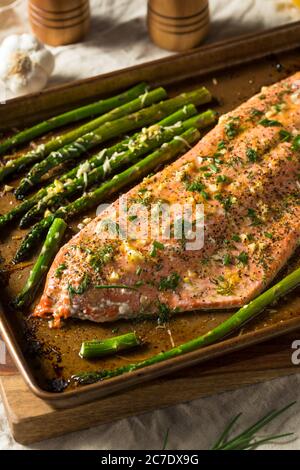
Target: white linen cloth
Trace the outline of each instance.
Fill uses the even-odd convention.
[[[240,412],[244,412],[237,430],[250,425],[258,418],[272,409],[283,406],[292,401],[299,399],[300,369],[299,374],[220,394],[139,416],[68,435],[26,447],[17,444],[11,437],[3,407],[0,401],[0,449],[162,449],[165,434],[169,428],[168,449],[207,449],[213,444],[229,420]],[[146,0],[91,0],[93,18],[90,31],[83,43],[55,48],[51,48],[56,58],[56,68],[48,86],[87,77],[162,57],[170,54],[152,44],[148,38],[145,21],[146,7]],[[208,41],[215,41],[224,38],[273,26],[300,19],[300,11],[293,7],[291,1],[261,0],[210,0],[212,23]],[[300,449],[300,399],[293,409],[268,427],[267,432],[277,433],[296,432],[296,437],[288,442],[278,442],[262,447],[266,449]],[[27,31],[29,26],[9,22],[3,25],[0,17],[0,41],[9,33]],[[24,2],[20,12],[25,15],[26,8]]]

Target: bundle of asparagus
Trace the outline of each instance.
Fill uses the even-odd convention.
[[[56,189],[51,197],[51,192],[46,194],[31,210],[29,210],[21,220],[20,227],[24,228],[28,227],[42,215],[47,207],[55,207],[55,205],[60,205],[82,189],[86,190],[91,186],[106,179],[112,174],[127,164],[133,164],[142,156],[166,142],[170,141],[175,135],[179,135],[190,128],[195,127],[199,129],[208,124],[214,121],[215,114],[212,110],[206,112],[181,122],[177,121],[178,125],[174,126],[159,125],[151,135],[151,129],[141,133],[136,140],[132,139],[132,145],[129,150],[118,153],[114,152],[110,158],[106,156],[103,164],[91,170],[89,165],[84,163],[82,167],[89,171],[65,184],[60,186],[56,184]],[[81,175],[80,166],[77,173]],[[174,114],[170,116],[169,121],[171,121]],[[193,104],[190,109],[194,111]],[[186,113],[183,109],[182,114]]]
[[[154,97],[152,93],[150,100],[147,96],[145,84],[141,84],[134,87],[123,94],[121,101],[119,101],[120,95],[111,99],[111,111],[88,123],[60,136],[54,138],[45,144],[40,145],[35,149],[18,158],[9,160],[6,165],[0,168],[0,183],[8,176],[12,176],[38,161],[40,161],[51,152],[56,150],[98,127],[104,123],[128,114],[144,106],[146,98],[149,103],[154,102],[166,98],[166,91],[162,89],[155,90]],[[31,133],[29,129],[27,136],[31,140]],[[118,106],[119,102],[123,102],[123,105]],[[44,122],[41,127],[45,127]]]
[[[34,187],[49,170],[60,168],[70,160],[80,159],[90,149],[110,139],[150,124],[150,127],[138,132],[131,137],[103,150],[64,174],[52,183],[40,190],[7,213],[0,217],[0,228],[21,217],[20,228],[26,228],[42,218],[32,229],[22,243],[13,261],[18,262],[27,257],[53,221],[53,214],[61,214],[64,219],[81,212],[86,200],[91,208],[106,196],[106,184],[96,189],[97,198],[93,190],[83,197],[68,204],[69,200],[77,196],[81,189],[85,191],[119,171],[123,166],[134,165],[142,157],[169,141],[175,136],[193,128],[201,129],[215,122],[216,114],[210,110],[195,116],[196,112],[195,105],[204,104],[211,100],[211,95],[207,89],[202,87],[191,92],[185,93],[157,104],[152,104],[166,96],[165,89],[159,88],[145,93],[146,85],[142,83],[114,99],[123,100],[124,104],[74,130],[53,139],[41,147],[4,165],[0,170],[0,180],[9,175],[13,176],[27,166],[34,164],[26,177],[22,181],[16,192],[17,198],[23,198],[26,193]],[[43,218],[46,209],[51,209],[52,215]],[[58,116],[56,123],[63,121],[64,116]]]
[[[0,143],[0,155],[14,148],[46,133],[71,123],[74,123],[89,117],[100,115],[107,112],[128,102],[147,91],[147,83],[141,83],[131,89],[113,97],[95,102],[72,110],[46,120],[20,132],[8,138]]]
[[[81,155],[90,149],[108,140],[156,121],[170,114],[182,106],[189,104],[199,105],[210,101],[211,97],[210,93],[205,88],[201,88],[188,93],[184,93],[178,96],[141,110],[114,120],[108,120],[99,127],[99,121],[105,117],[105,115],[97,119],[97,127],[94,120],[91,132],[91,123],[84,126],[86,130],[84,134],[80,134],[79,138],[72,136],[72,143],[63,136],[61,140],[61,148],[54,152],[52,151],[47,158],[35,165],[21,182],[15,193],[18,199],[22,199],[35,185],[41,181],[41,177],[53,168],[59,165],[64,164],[70,160],[78,159]],[[147,94],[145,99],[138,98],[132,102],[124,106],[132,112],[136,107],[141,107],[156,101],[157,97],[166,94],[165,90],[159,88]],[[75,134],[75,130],[74,132],[69,134]]]
[[[145,149],[147,153],[148,147],[146,146],[141,148],[139,144],[144,136],[148,131],[147,129],[145,133],[137,132],[132,138],[128,138],[108,148],[104,149],[89,159],[64,174],[58,179],[59,183],[55,182],[47,186],[42,188],[33,196],[14,208],[9,212],[0,217],[0,229],[8,223],[20,217],[37,204],[40,205],[42,199],[47,197],[48,201],[47,208],[50,204],[51,195],[57,194],[57,187],[62,188],[69,184],[73,180],[78,180],[78,174],[82,173],[82,168],[88,168],[90,171],[104,164],[105,161],[115,155],[119,155],[128,152],[129,146],[134,156],[139,149]],[[160,121],[157,125],[162,126],[170,126],[182,120],[186,119],[196,113],[195,105],[188,105]],[[214,111],[209,111],[204,114],[203,125],[212,123],[215,116]],[[26,226],[26,222],[24,222],[24,227]]]
[[[67,220],[97,205],[126,186],[145,176],[160,165],[165,164],[187,149],[188,144],[194,144],[200,137],[199,131],[195,128],[191,128],[180,135],[181,139],[174,138],[169,142],[164,144],[157,150],[120,173],[115,176],[93,191],[89,192],[72,202],[59,208],[54,214],[49,215],[36,224],[27,235],[21,244],[15,256],[14,261],[16,263],[28,258],[32,251],[36,246],[52,223],[54,219],[58,217]]]
[[[157,123],[156,131],[152,137],[150,135],[153,130],[152,126],[136,134],[132,137],[103,150],[73,169],[63,175],[55,182],[47,186],[42,188],[34,195],[20,204],[4,215],[0,216],[0,228],[26,214],[25,216],[22,220],[20,225],[23,229],[28,226],[37,214],[40,214],[43,209],[50,207],[53,202],[61,202],[63,196],[67,196],[83,187],[83,180],[85,175],[78,177],[78,174],[82,174],[81,169],[86,167],[91,173],[86,174],[87,178],[84,182],[85,189],[99,180],[103,175],[105,161],[106,163],[106,172],[111,165],[111,158],[121,157],[116,160],[121,164],[130,163],[136,158],[145,154],[155,148],[183,130],[193,126],[202,129],[214,123],[216,118],[216,112],[209,110],[200,114],[191,120],[186,119],[196,113],[196,108],[192,105],[187,105],[164,119]],[[27,214],[30,209],[34,207],[33,212]],[[98,172],[93,170],[97,168],[101,168]],[[166,129],[175,124],[176,126]],[[160,132],[164,129],[164,133]]]

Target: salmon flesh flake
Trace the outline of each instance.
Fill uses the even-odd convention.
[[[44,293],[34,312],[36,316],[52,315],[52,326],[59,326],[62,318],[73,317],[100,322],[105,322],[145,315],[163,315],[167,312],[191,311],[197,309],[218,309],[237,308],[247,303],[265,289],[295,250],[300,234],[299,178],[300,172],[300,72],[267,88],[233,111],[221,117],[216,127],[183,156],[153,176],[145,178],[142,182],[117,200],[86,226],[60,250],[48,274]],[[187,250],[185,242],[174,238],[165,239],[163,232],[155,236],[122,239],[116,230],[114,237],[105,224],[117,212],[120,226],[130,218],[143,229],[146,212],[162,202],[169,204],[202,204],[204,208],[204,246],[197,250]],[[134,216],[130,216],[130,205],[139,201],[144,210]],[[125,197],[128,203],[127,212],[119,205]]]

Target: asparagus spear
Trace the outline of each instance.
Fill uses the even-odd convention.
[[[52,223],[55,217],[60,217],[67,220],[76,215],[81,213],[90,208],[97,206],[101,201],[115,193],[124,187],[132,183],[151,172],[158,166],[166,163],[173,159],[185,150],[188,144],[192,144],[200,138],[199,130],[192,128],[181,135],[182,139],[174,139],[168,143],[163,144],[163,146],[134,165],[131,166],[120,174],[116,175],[110,180],[95,190],[84,195],[66,206],[62,207],[55,212],[34,225],[21,244],[14,258],[14,262],[17,263],[26,259]]]
[[[147,87],[147,83],[142,83],[129,90],[110,98],[101,100],[78,108],[73,109],[62,114],[58,115],[39,123],[16,134],[1,142],[0,143],[0,155],[13,148],[22,144],[30,141],[39,136],[68,124],[82,120],[88,117],[95,116],[105,113],[130,101],[146,91]]]
[[[14,208],[9,212],[1,216],[0,217],[0,228],[2,228],[9,223],[24,215],[28,211],[44,197],[55,190],[56,183],[55,182],[45,187],[41,188],[38,192]],[[128,146],[131,142],[139,139],[142,135],[142,133],[136,133],[132,138],[123,140],[123,141],[103,150],[99,153],[87,160],[86,164],[92,169],[104,163],[105,159],[110,158],[113,154],[124,152],[128,150]],[[183,108],[160,121],[157,125],[165,126],[169,126],[174,124],[179,121],[183,120],[196,113],[196,109],[194,105],[190,104],[183,107]],[[58,180],[63,183],[76,178],[81,165],[79,165],[68,172],[62,175]],[[211,120],[215,118],[215,114],[211,111],[207,111],[206,113],[203,113],[203,125],[211,123]]]
[[[22,291],[16,299],[15,304],[17,308],[28,306],[32,301],[35,294],[42,280],[57,252],[66,229],[67,225],[61,218],[55,218],[50,228],[39,256],[36,262]]]
[[[142,137],[144,133],[142,130],[127,138],[111,147],[103,149],[87,160],[86,161],[90,167],[92,169],[103,164],[107,158],[109,158],[116,153],[126,152],[134,142]],[[196,107],[192,104],[187,104],[177,111],[169,115],[157,123],[158,126],[170,126],[175,124],[179,121],[183,121],[197,113]],[[214,111],[209,110],[203,114],[203,127],[210,125],[215,119],[216,115]],[[76,178],[81,164],[79,165],[60,177],[60,181],[64,181]],[[211,113],[214,113],[213,117]]]
[[[26,236],[22,242],[13,260],[14,263],[18,263],[28,258],[38,242],[40,241],[45,233],[49,228],[53,222],[56,217],[52,214],[51,214],[40,221],[34,225],[30,231]],[[65,219],[65,213],[64,216]]]
[[[22,199],[28,191],[32,189],[34,185],[40,182],[42,176],[51,169],[70,160],[77,158],[90,149],[110,139],[119,135],[141,127],[152,122],[155,117],[157,120],[173,112],[182,106],[191,103],[197,105],[210,100],[212,95],[203,87],[194,91],[188,93],[184,93],[176,97],[152,106],[116,120],[104,124],[93,131],[86,134],[76,140],[70,144],[50,154],[47,158],[33,166],[31,170],[21,182],[15,193],[18,199]]]
[[[88,359],[99,357],[102,357],[118,353],[120,351],[131,349],[141,345],[141,341],[137,336],[135,332],[131,332],[118,336],[102,340],[98,340],[86,341],[82,343],[81,348],[79,354],[81,358]]]
[[[202,128],[204,124],[207,124],[209,119],[212,121],[216,115],[213,111],[208,111],[182,122],[178,122],[179,125],[173,126],[158,126],[149,133],[148,129],[140,134],[136,142],[132,141],[132,146],[129,150],[113,155],[110,159],[106,159],[103,165],[91,170],[88,164],[86,168],[88,172],[64,186],[61,182],[52,198],[47,195],[42,199],[32,209],[27,212],[20,222],[20,227],[24,228],[28,227],[42,215],[47,207],[51,207],[58,204],[62,204],[66,199],[71,197],[82,189],[86,189],[95,184],[107,178],[110,174],[114,173],[122,167],[128,164],[133,164],[140,159],[140,157],[152,150],[156,149],[165,142],[169,141],[176,135],[180,135],[191,127]]]
[[[300,267],[294,271],[248,304],[241,308],[234,314],[215,328],[209,331],[205,334],[183,344],[139,362],[133,363],[111,370],[106,370],[95,372],[80,373],[72,378],[82,384],[89,384],[103,379],[117,376],[127,372],[131,372],[172,358],[177,357],[195,350],[212,344],[222,339],[239,328],[245,323],[251,320],[263,311],[269,305],[295,288],[300,284]]]
[[[40,197],[42,197],[47,194],[43,187],[41,190],[30,198],[26,200],[17,206],[7,213],[0,216],[0,228],[3,229],[6,225],[20,217],[33,207],[38,201]]]
[[[104,123],[109,122],[131,113],[148,105],[166,98],[166,93],[164,89],[159,88],[146,94],[138,96],[136,92],[130,94],[134,97],[134,99],[83,125],[71,131],[54,138],[45,144],[40,145],[35,149],[18,158],[8,161],[7,164],[0,169],[0,183],[9,175],[14,175],[30,165],[40,161],[50,153],[55,151],[67,144],[72,142],[81,136],[95,129]]]

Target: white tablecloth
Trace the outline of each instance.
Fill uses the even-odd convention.
[[[214,441],[229,419],[238,413],[243,412],[241,422],[244,427],[269,410],[286,404],[299,398],[300,374],[205,398],[163,410],[105,425],[26,447],[30,449],[148,449],[161,448],[167,429],[169,429],[168,449],[207,449]],[[145,24],[146,0],[91,0],[93,17],[91,30],[84,43],[52,49],[56,57],[56,67],[49,86],[90,76],[165,56],[169,53],[158,48],[149,41]],[[300,19],[300,12],[293,8],[290,1],[263,0],[211,0],[212,26],[208,41],[213,41],[238,34],[265,28]],[[299,436],[288,442],[265,446],[265,448],[300,449],[300,402],[290,412],[268,427],[268,431],[279,433],[294,431]],[[14,442],[10,435],[3,407],[0,402],[0,449],[20,449],[24,447]],[[5,32],[0,20],[1,27],[0,41],[7,32],[23,31],[28,28],[24,25],[7,24]]]

